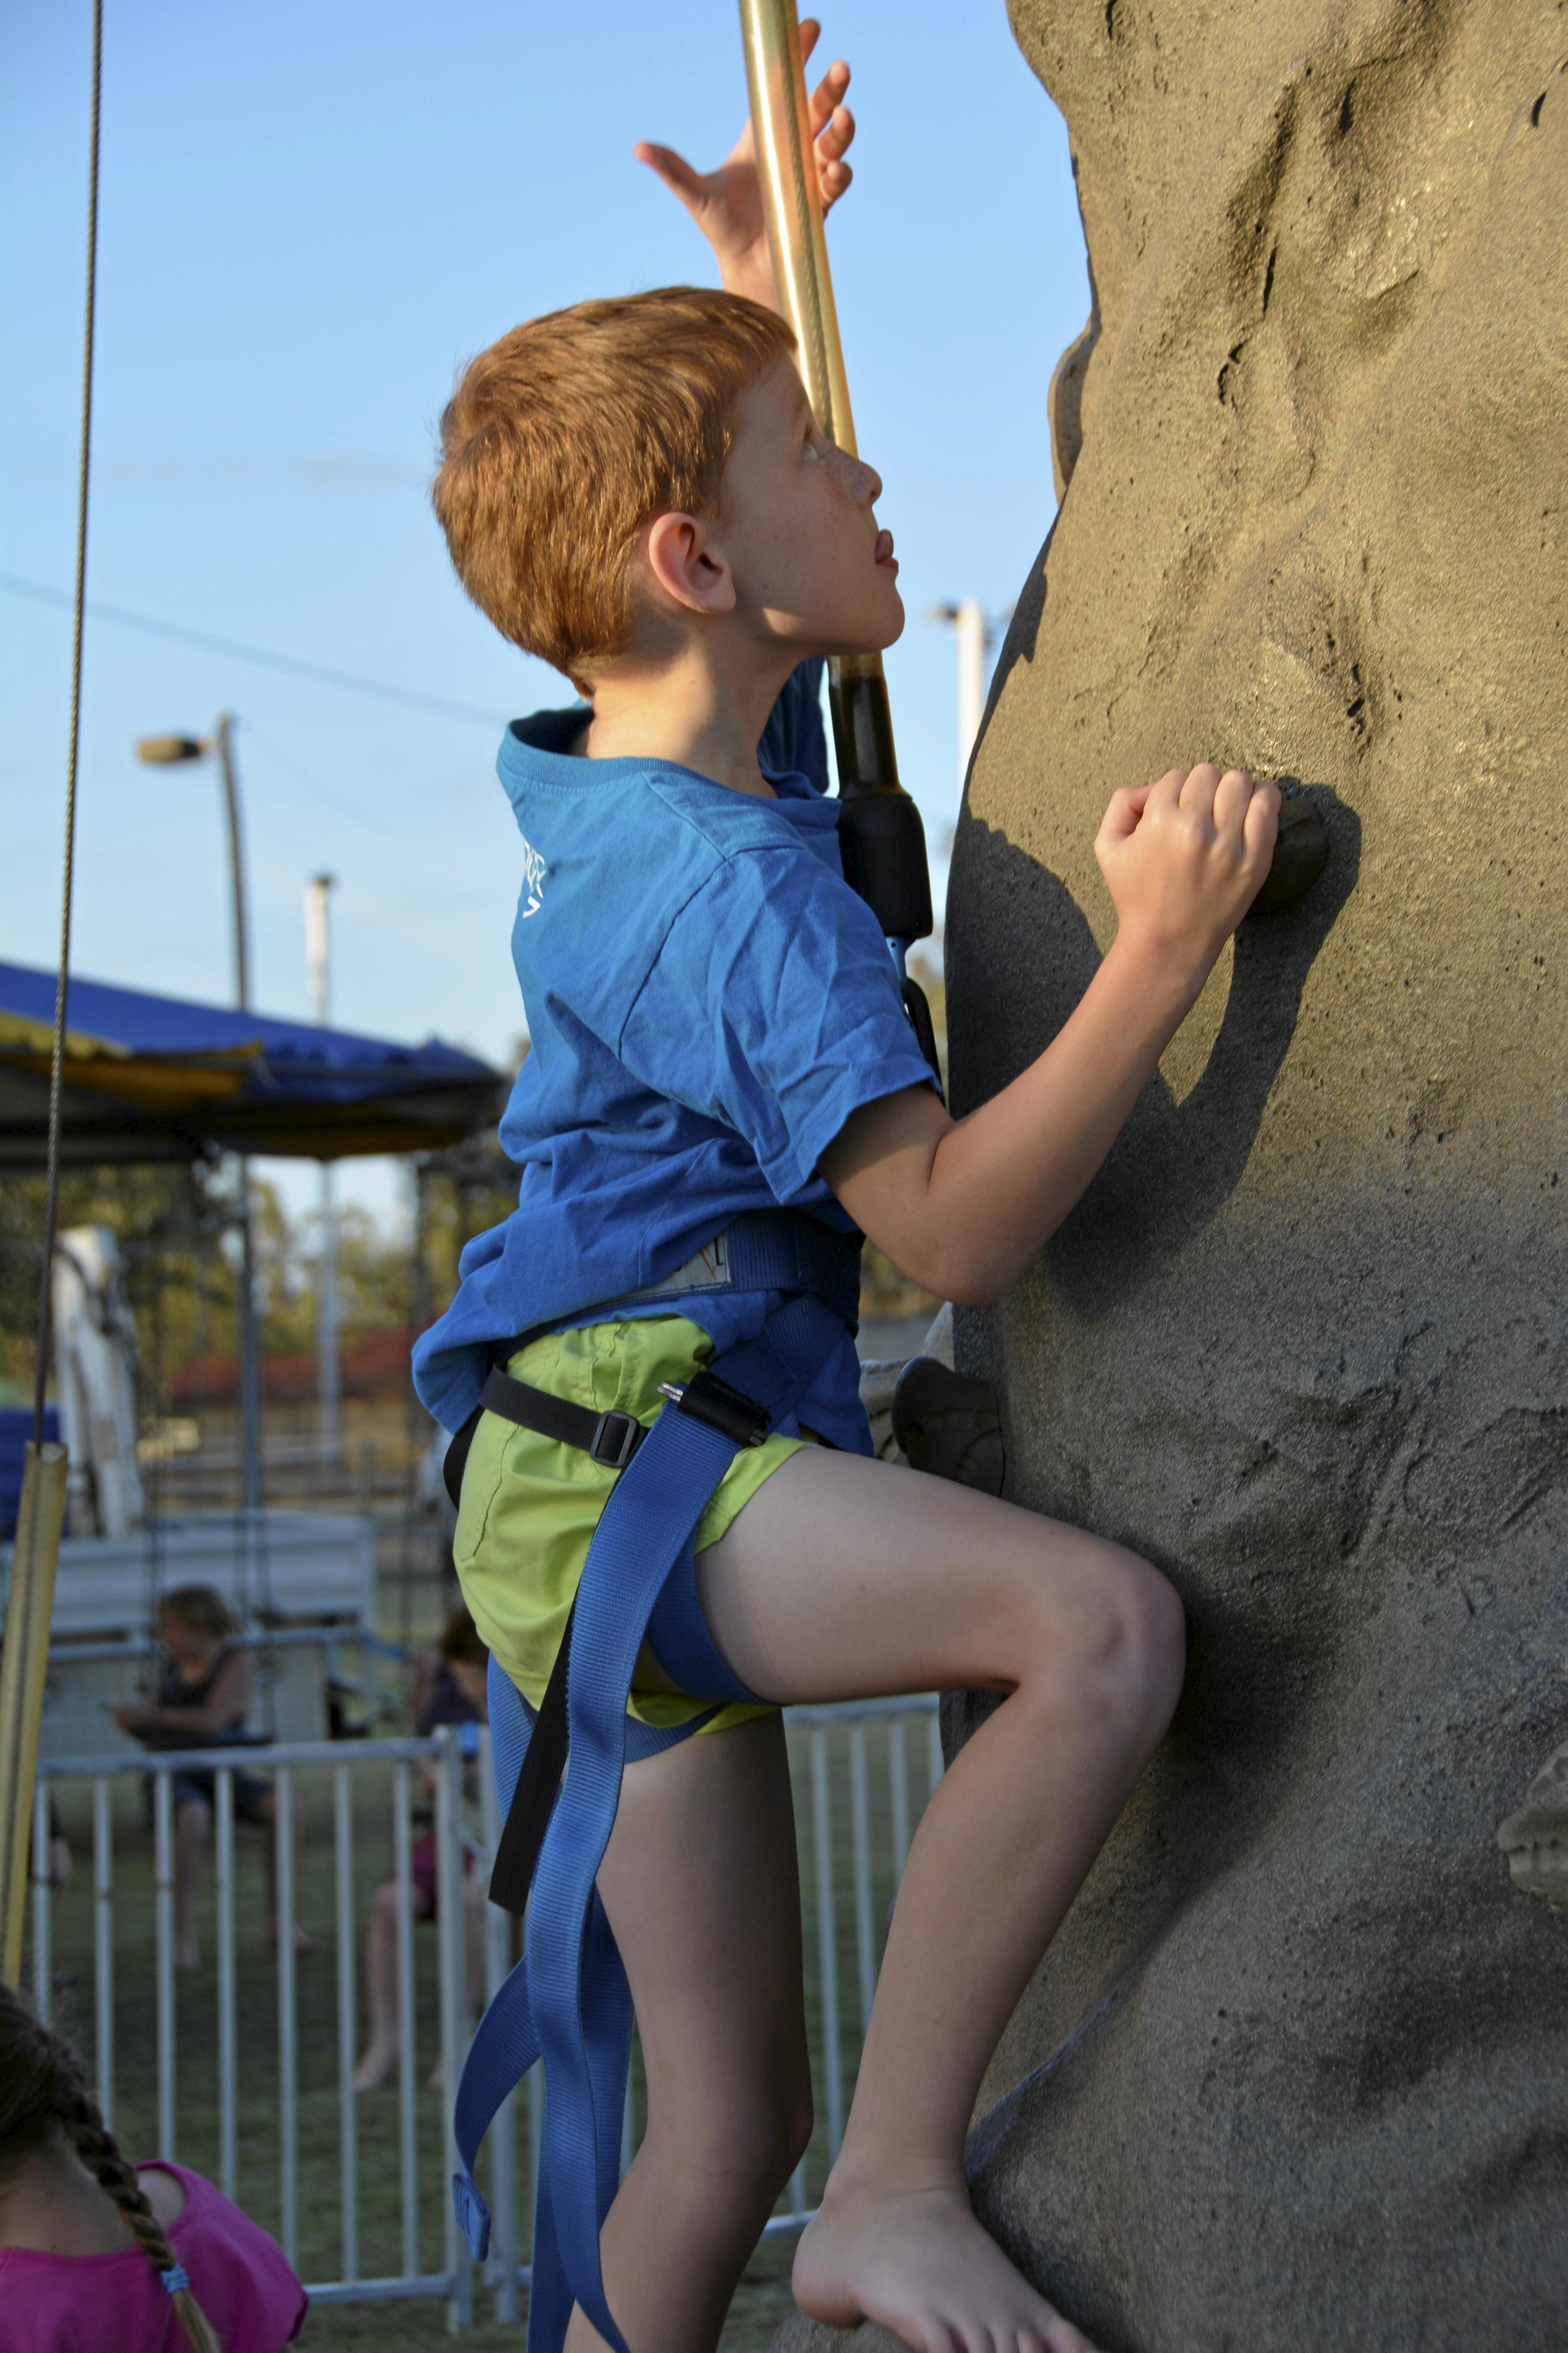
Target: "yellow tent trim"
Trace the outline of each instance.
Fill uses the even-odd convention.
[[[174,1113],[231,1099],[243,1092],[257,1049],[242,1050],[237,1064],[155,1060],[130,1054],[117,1047],[101,1053],[92,1051],[72,1061],[68,1082],[74,1091],[100,1094],[147,1111]],[[51,1065],[47,1054],[9,1051],[0,1039],[0,1060],[47,1081]]]
[[[20,1047],[44,1058],[46,1076],[52,1058],[52,1028],[0,1008],[0,1047]],[[117,1043],[67,1029],[63,1045],[66,1055],[73,1060],[100,1057],[132,1060],[132,1050]]]

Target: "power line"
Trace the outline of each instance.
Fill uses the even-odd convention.
[[[494,712],[300,658],[280,653],[91,599],[84,609],[92,619],[323,685],[429,712],[498,728],[506,725],[505,719]],[[74,604],[70,593],[0,571],[0,590],[44,604],[68,608]]]
[[[416,872],[422,884],[428,886],[433,877],[430,851],[390,823],[384,805],[374,807],[361,803],[324,781],[290,751],[247,718],[244,723],[244,742],[309,787],[319,801],[376,836],[381,850],[407,872]],[[449,877],[437,876],[447,895],[458,889],[488,902],[495,895],[486,887],[471,890],[471,869],[465,868],[465,880],[459,884]]]

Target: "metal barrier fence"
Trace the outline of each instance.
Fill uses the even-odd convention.
[[[516,1957],[515,1924],[479,1897],[500,1831],[484,1731],[470,1758],[446,1727],[428,1737],[56,1758],[40,1764],[33,1840],[31,1982],[37,2009],[69,2032],[89,2070],[103,2114],[130,2148],[195,2164],[275,2233],[317,2303],[445,2296],[452,2327],[471,2324],[476,2283],[491,2295],[497,2319],[516,2318],[527,2260],[542,2109],[536,2068],[502,2110],[487,2141],[492,2253],[475,2267],[450,2213],[450,2099],[480,1988],[488,2000]],[[801,2228],[837,2151],[876,1981],[885,1920],[917,1819],[942,1768],[934,1697],[786,1710],[805,1911],[807,2017],[819,2124],[769,2233]],[[392,1883],[398,2030],[395,2116],[353,2084],[361,2021],[361,1922],[376,1882]],[[211,1969],[176,1970],[176,1778],[211,1775]],[[435,1969],[417,1968],[416,1780],[427,1781],[433,1804]],[[91,1889],[53,1885],[50,1826],[76,1831],[72,1799],[90,1804]],[[272,1795],[259,1874],[271,1893],[258,1908],[236,1836],[263,1772]],[[642,2090],[636,2063],[623,2129],[623,2170],[638,2139]],[[321,1947],[296,1950],[304,1915],[322,1928]],[[438,2052],[432,2082],[419,2081],[421,2042]],[[135,1813],[139,1791],[151,1810],[151,1841]]]

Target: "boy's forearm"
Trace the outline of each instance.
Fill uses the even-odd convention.
[[[1204,972],[1182,970],[1164,958],[1142,955],[1118,937],[1073,1013],[1047,1050],[1001,1093],[946,1132],[931,1156],[927,1208],[933,1231],[960,1237],[950,1294],[968,1303],[989,1303],[1016,1280],[1079,1199],[1203,985]]]
[[[823,1173],[852,1216],[907,1274],[939,1295],[963,1304],[988,1304],[1018,1278],[1082,1194],[1202,986],[1208,966],[1139,947],[1119,935],[1068,1022],[1045,1052],[1007,1088],[965,1119],[953,1124],[930,1092],[917,1088],[866,1107],[823,1160]]]

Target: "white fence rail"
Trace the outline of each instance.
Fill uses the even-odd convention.
[[[485,1733],[471,1761],[446,1729],[430,1737],[53,1758],[40,1765],[33,1847],[31,1982],[38,2010],[68,2031],[89,2066],[100,2107],[132,2151],[193,2162],[275,2233],[317,2302],[445,2296],[452,2327],[471,2322],[477,2274],[450,2213],[450,2099],[481,1986],[488,2000],[515,1958],[515,1924],[479,1900],[500,1831]],[[819,2126],[769,2232],[799,2228],[837,2151],[876,1979],[884,1923],[919,1813],[942,1769],[935,1702],[931,1697],[787,1711],[806,1928],[806,2001]],[[515,2318],[524,2284],[542,2110],[536,2069],[500,2115],[487,2142],[493,2249],[479,2277],[499,2319]],[[362,1926],[382,1879],[392,1881],[398,2042],[393,2115],[384,2094],[353,2089],[362,2028]],[[176,1968],[176,1778],[211,1775],[211,1851],[198,1915],[212,1958],[186,1974]],[[435,1820],[434,1960],[419,1958],[414,1824],[427,1785]],[[258,1873],[245,1852],[236,1789],[262,1774],[273,1796]],[[58,1889],[51,1878],[51,1826],[90,1839],[91,1865]],[[623,2137],[624,2164],[637,2140],[642,2097],[635,2066]]]

